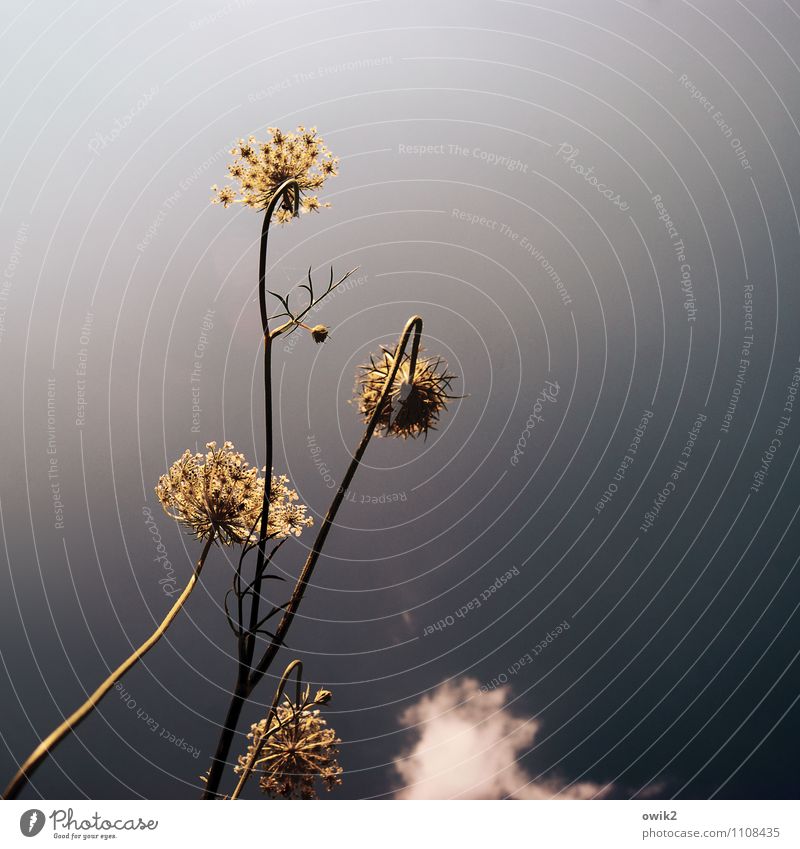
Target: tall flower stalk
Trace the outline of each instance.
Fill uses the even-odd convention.
[[[228,168],[230,176],[239,183],[240,189],[212,187],[215,192],[214,202],[227,206],[239,202],[263,212],[259,251],[258,294],[263,343],[263,372],[265,468],[271,471],[273,459],[272,423],[272,348],[275,337],[304,326],[302,320],[318,302],[345,280],[349,274],[334,284],[332,271],[327,289],[319,298],[315,298],[310,269],[306,285],[310,301],[307,308],[295,314],[290,310],[288,298],[269,292],[266,287],[267,255],[270,227],[274,214],[280,223],[286,223],[302,211],[318,211],[321,206],[316,196],[306,194],[320,188],[328,177],[336,175],[336,161],[314,130],[299,127],[296,135],[271,127],[269,141],[259,144],[254,137],[239,142],[232,150],[234,161]],[[249,681],[258,636],[265,619],[259,618],[264,573],[278,547],[267,556],[265,530],[268,526],[270,504],[264,497],[253,580],[243,589],[241,574],[245,548],[234,576],[233,591],[237,598],[238,622],[234,625],[229,613],[228,619],[237,637],[238,659],[235,684],[214,757],[206,777],[205,798],[214,798],[219,785],[242,709],[252,690]],[[272,294],[284,307],[276,317],[268,315],[267,294]],[[248,598],[251,603],[246,626],[243,605]],[[270,319],[286,319],[276,328],[270,328]]]
[[[309,297],[308,306],[296,314],[290,310],[288,298],[269,292],[266,287],[267,253],[270,227],[274,213],[278,210],[280,222],[284,223],[300,213],[303,187],[317,188],[322,182],[309,179],[301,170],[314,164],[315,158],[306,156],[300,163],[301,171],[273,186],[273,194],[266,203],[260,238],[258,283],[259,305],[263,342],[264,448],[266,470],[272,468],[273,459],[272,420],[272,351],[274,338],[304,326],[302,320],[316,305],[349,277],[350,271],[334,284],[332,269],[328,287],[316,298],[310,269],[307,284],[302,284]],[[266,496],[263,501],[254,577],[243,592],[241,580],[242,558],[234,578],[234,589],[238,602],[239,622],[234,628],[238,640],[238,655],[237,674],[231,699],[211,766],[206,777],[205,798],[213,798],[220,781],[242,709],[252,690],[249,681],[260,626],[265,621],[259,619],[261,595],[265,571],[277,549],[267,556],[265,530],[268,526],[270,505]],[[284,310],[273,317],[269,315],[267,301],[268,293],[278,299]],[[245,598],[250,599],[250,612],[246,628],[242,617]],[[276,138],[286,144],[286,136],[273,132],[273,147]],[[270,327],[271,319],[286,319],[274,329]],[[246,195],[244,202],[251,206],[257,206],[251,195]],[[318,210],[319,204],[314,197],[315,203],[305,209]],[[254,148],[251,143],[244,152],[250,155]],[[312,334],[322,332],[317,328],[308,328]],[[270,175],[262,177],[261,183],[267,184]],[[232,175],[242,179],[242,175],[232,170]],[[243,145],[233,149],[241,153]],[[334,174],[333,164],[327,173]],[[331,157],[323,162],[334,163]]]
[[[156,491],[165,511],[205,545],[185,590],[152,636],[106,679],[84,703],[39,744],[14,777],[5,792],[6,798],[15,798],[46,755],[91,712],[108,690],[161,638],[192,592],[213,544],[240,546],[238,562],[224,605],[226,619],[237,640],[237,673],[230,701],[215,752],[205,779],[204,798],[220,798],[219,787],[244,705],[269,670],[292,625],[337,514],[375,432],[407,438],[428,434],[446,408],[453,379],[442,360],[421,356],[422,317],[409,318],[394,348],[385,348],[361,368],[356,387],[358,406],[366,427],[305,560],[288,601],[264,612],[261,608],[265,581],[285,579],[267,570],[285,541],[313,523],[286,477],[273,474],[273,437],[272,358],[275,338],[304,329],[319,344],[330,336],[325,324],[308,325],[304,319],[353,272],[335,281],[332,268],[326,286],[316,289],[311,270],[298,288],[306,294],[304,306],[296,307],[289,297],[267,290],[267,252],[272,218],[285,225],[301,212],[317,212],[322,206],[315,192],[336,172],[337,161],[313,129],[298,128],[296,134],[270,129],[271,139],[260,144],[252,137],[234,147],[229,173],[240,185],[216,187],[213,201],[226,207],[238,202],[263,213],[259,247],[258,290],[263,349],[264,441],[264,476],[226,441],[220,449],[211,441],[206,455],[185,452],[160,479]],[[322,689],[313,697],[300,687],[302,664],[296,660],[285,669],[268,716],[252,728],[249,754],[238,762],[239,783],[231,798],[237,798],[253,770],[261,770],[261,788],[271,795],[312,797],[318,777],[330,787],[340,782],[335,745],[338,741],[316,709],[331,697]],[[279,704],[291,673],[297,673],[297,698]],[[251,580],[243,575],[247,555],[256,552]],[[269,313],[268,294],[281,306],[277,312]],[[255,657],[261,636],[269,640],[260,657]],[[273,617],[279,617],[272,632],[265,627]],[[302,770],[292,778],[294,767]]]
[[[414,381],[414,376],[419,374],[418,365],[423,322],[421,317],[416,315],[409,318],[390,357],[381,393],[362,399],[361,410],[368,412],[367,426],[333,499],[294,587],[290,600],[279,608],[273,608],[270,615],[283,611],[277,629],[269,635],[270,641],[260,660],[254,664],[252,650],[256,639],[247,640],[239,633],[240,657],[240,673],[214,759],[206,779],[204,798],[217,798],[220,779],[226,764],[242,707],[267,672],[284,641],[304,596],[335,518],[379,423],[386,422],[387,432],[393,432],[392,423],[400,413],[408,409],[407,402],[422,390]],[[430,410],[418,416],[416,424],[420,432],[430,416]],[[410,383],[404,380],[398,385],[398,374],[405,363]],[[443,395],[438,401],[438,410],[442,409],[450,396]],[[242,663],[241,649],[243,645],[251,651]],[[454,375],[447,375],[448,381],[453,381]],[[409,417],[406,424],[415,425]],[[411,341],[411,353],[406,354]],[[266,567],[270,558],[264,561]],[[248,666],[244,675],[243,667]]]
[[[235,581],[238,594],[238,660],[236,681],[215,756],[206,780],[206,797],[216,791],[225,761],[221,755],[229,750],[242,708],[249,695],[247,683],[259,625],[259,610],[264,572],[269,562],[266,552],[266,529],[268,525],[270,505],[266,493],[262,503],[254,580],[248,586],[247,594],[251,601],[248,628],[244,629],[242,615],[244,598],[241,594],[241,578],[242,558],[240,558]],[[266,296],[266,270],[269,229],[273,214],[279,203],[298,213],[299,186],[296,179],[290,178],[280,185],[267,205],[262,226],[260,242],[258,290],[263,340],[263,379],[265,434],[265,468],[271,470],[273,465],[271,369],[273,336],[270,330]]]
[[[426,433],[446,406],[447,389],[455,376],[447,374],[441,361],[420,358],[421,317],[410,317],[393,352],[383,350],[383,370],[364,367],[371,380],[362,380],[360,409],[367,425],[287,602],[260,616],[261,593],[264,580],[273,576],[265,573],[280,544],[267,553],[263,536],[258,539],[254,578],[244,586],[241,568],[248,549],[244,547],[230,592],[236,597],[236,622],[225,605],[228,622],[237,638],[238,658],[236,679],[213,759],[205,777],[204,799],[220,798],[219,789],[244,705],[269,669],[290,629],[338,511],[372,437],[379,425],[389,434],[406,436]],[[326,290],[316,295],[311,273],[300,287],[307,294],[307,306],[297,311],[290,306],[290,295],[281,295],[266,289],[268,237],[274,213],[279,223],[287,223],[302,211],[318,211],[322,204],[307,193],[318,190],[327,178],[336,174],[336,160],[315,133],[300,127],[295,135],[270,128],[271,139],[260,144],[252,137],[233,148],[234,162],[227,170],[241,188],[215,187],[214,202],[227,206],[238,202],[264,212],[260,241],[258,287],[263,343],[263,364],[265,467],[272,468],[272,391],[271,378],[273,341],[280,335],[305,328],[316,342],[324,342],[329,332],[325,325],[308,326],[304,318],[352,272],[335,282],[332,268]],[[256,661],[256,642],[262,634],[270,640],[262,656]],[[277,299],[282,311],[271,317],[267,305],[267,294]],[[267,620],[281,613],[275,632],[261,629]],[[268,526],[269,506],[265,500],[260,523],[262,530]],[[249,618],[243,609],[249,600]],[[271,319],[279,323],[271,328]]]

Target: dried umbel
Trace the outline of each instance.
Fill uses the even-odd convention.
[[[447,410],[447,401],[456,397],[447,393],[456,376],[448,372],[446,363],[440,358],[418,356],[412,374],[410,354],[404,353],[386,399],[379,413],[376,433],[383,435],[389,434],[405,438],[426,435],[429,430],[434,429],[442,411]],[[371,355],[369,363],[360,367],[354,392],[362,415],[366,422],[370,419],[379,404],[387,378],[392,372],[395,362],[395,352],[384,347],[379,355]]]
[[[265,481],[256,468],[249,465],[242,454],[235,451],[232,443],[226,442],[219,450],[215,442],[209,442],[207,454],[193,454],[187,450],[158,481],[156,493],[166,513],[185,526],[199,539],[207,539],[212,535],[223,544],[241,544],[258,538],[264,493]],[[303,528],[312,524],[313,520],[306,516],[306,506],[297,504],[298,494],[287,487],[288,477],[273,476],[271,485],[268,538],[283,538],[291,535],[299,536]]]
[[[252,725],[247,753],[238,758],[237,775],[241,773],[257,752],[253,768],[259,775],[259,784],[262,791],[270,796],[291,799],[317,799],[317,787],[319,783],[329,791],[341,782],[342,769],[337,760],[339,740],[314,705],[327,703],[331,696],[330,691],[320,690],[311,702],[306,695],[297,705],[287,697],[272,716],[268,732],[266,719]]]
[[[300,197],[293,200],[304,211],[318,211],[322,205],[316,194],[328,177],[336,175],[337,160],[327,148],[313,127],[308,130],[299,125],[296,132],[285,133],[276,128],[269,128],[270,140],[260,143],[251,135],[247,140],[241,139],[231,151],[235,161],[228,167],[229,175],[238,182],[240,188],[211,186],[215,193],[211,200],[226,207],[234,203],[242,203],[257,210],[266,209],[279,187],[289,179],[297,180]],[[277,220],[283,224],[292,218],[294,210],[292,199],[284,195],[276,214]]]

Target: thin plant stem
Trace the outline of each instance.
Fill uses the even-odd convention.
[[[268,535],[269,510],[271,491],[273,459],[271,362],[272,340],[269,325],[269,317],[266,301],[266,278],[269,229],[273,214],[279,202],[288,198],[295,215],[299,214],[300,195],[299,185],[296,179],[288,179],[275,192],[266,209],[262,225],[259,256],[259,274],[258,281],[259,303],[264,348],[263,353],[264,423],[265,433],[265,474],[266,478],[262,508],[251,610],[250,624],[252,629],[258,620],[261,580],[266,564],[265,548]],[[247,638],[246,655],[252,660],[256,638],[254,633]]]
[[[282,617],[274,638],[261,660],[251,674],[249,684],[251,692],[259,682],[268,669],[283,642],[301,602],[323,547],[338,511],[372,437],[394,381],[412,333],[413,335],[411,372],[412,376],[418,354],[423,323],[420,316],[412,316],[408,321],[399,339],[395,353],[392,370],[387,376],[380,399],[368,423],[367,427],[326,515],[313,546],[310,551],[294,589],[291,599]]]
[[[408,320],[400,336],[395,353],[393,368],[387,376],[380,399],[371,417],[342,482],[331,504],[312,548],[308,556],[274,636],[262,659],[249,675],[247,682],[243,687],[238,676],[236,687],[211,769],[208,775],[204,799],[216,798],[222,770],[227,760],[240,714],[244,704],[268,670],[290,627],[311,577],[333,522],[377,426],[379,417],[388,397],[401,363],[403,355],[413,334],[411,359],[414,366],[418,355],[423,324],[421,317],[415,315]],[[211,784],[212,770],[216,783]]]
[[[100,701],[119,679],[131,669],[162,637],[183,606],[196,585],[214,539],[214,535],[212,531],[186,587],[154,633],[105,679],[89,698],[40,743],[22,765],[4,791],[3,798],[8,799],[16,798],[20,791],[27,785],[33,773],[46,756],[50,754],[64,737],[76,728],[94,709]]]
[[[250,627],[242,630],[238,640],[238,665],[236,681],[224,723],[206,780],[203,798],[210,799],[216,797],[229,750],[231,746],[242,708],[249,694],[247,684],[256,644],[255,626],[258,621],[262,580],[268,561],[264,552],[268,535],[269,509],[271,491],[273,459],[271,361],[272,357],[272,336],[270,332],[266,285],[267,255],[269,231],[273,214],[279,202],[288,197],[296,215],[299,211],[299,185],[296,179],[289,179],[278,187],[265,211],[260,236],[258,285],[259,305],[263,339],[263,379],[264,401],[265,455],[264,465],[266,481],[262,506],[256,564],[251,596]]]
[[[266,732],[255,747],[243,770],[238,783],[230,798],[232,800],[237,800],[245,784],[252,772],[256,762],[264,745],[271,734],[278,730],[279,726],[272,730],[272,718],[277,715],[278,704],[288,682],[289,677],[296,668],[297,672],[297,692],[295,703],[299,705],[303,665],[301,660],[294,660],[285,669],[278,686],[271,706],[266,718]]]

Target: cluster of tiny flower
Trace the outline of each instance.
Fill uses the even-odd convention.
[[[158,481],[156,493],[166,513],[186,527],[199,539],[206,539],[213,535],[222,544],[242,544],[258,538],[265,486],[265,480],[255,467],[249,465],[242,454],[235,451],[232,443],[226,441],[219,450],[215,442],[209,442],[207,455],[193,454],[187,450]],[[288,487],[289,479],[284,475],[271,477],[268,538],[282,538],[293,535],[299,536],[303,528],[311,525],[314,520],[306,515],[306,506],[296,503],[299,495]]]
[[[318,211],[322,205],[315,192],[322,187],[327,178],[336,175],[337,160],[326,147],[315,128],[307,130],[300,125],[295,132],[284,132],[276,128],[269,128],[270,140],[259,143],[254,136],[239,140],[238,145],[231,150],[235,162],[228,166],[229,175],[239,183],[239,188],[211,186],[215,194],[211,200],[226,207],[238,202],[257,210],[266,209],[279,187],[289,179],[297,180],[300,197],[291,199],[285,196],[276,212],[276,218],[281,224],[291,220],[298,206],[304,211]]]
[[[239,757],[235,772],[240,775],[256,757],[252,766],[260,773],[259,786],[265,794],[275,797],[291,799],[317,799],[317,778],[328,791],[341,783],[342,769],[337,760],[339,739],[315,706],[327,703],[332,696],[328,690],[319,690],[313,699],[309,699],[307,690],[298,704],[287,697],[272,716],[268,732],[266,718],[252,725],[247,752]]]

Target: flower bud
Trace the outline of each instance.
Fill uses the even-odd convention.
[[[332,698],[332,694],[329,690],[321,689],[315,694],[314,701],[315,704],[327,704]]]
[[[329,334],[329,329],[326,325],[319,324],[310,329],[311,334],[313,339],[317,344],[325,342]]]

